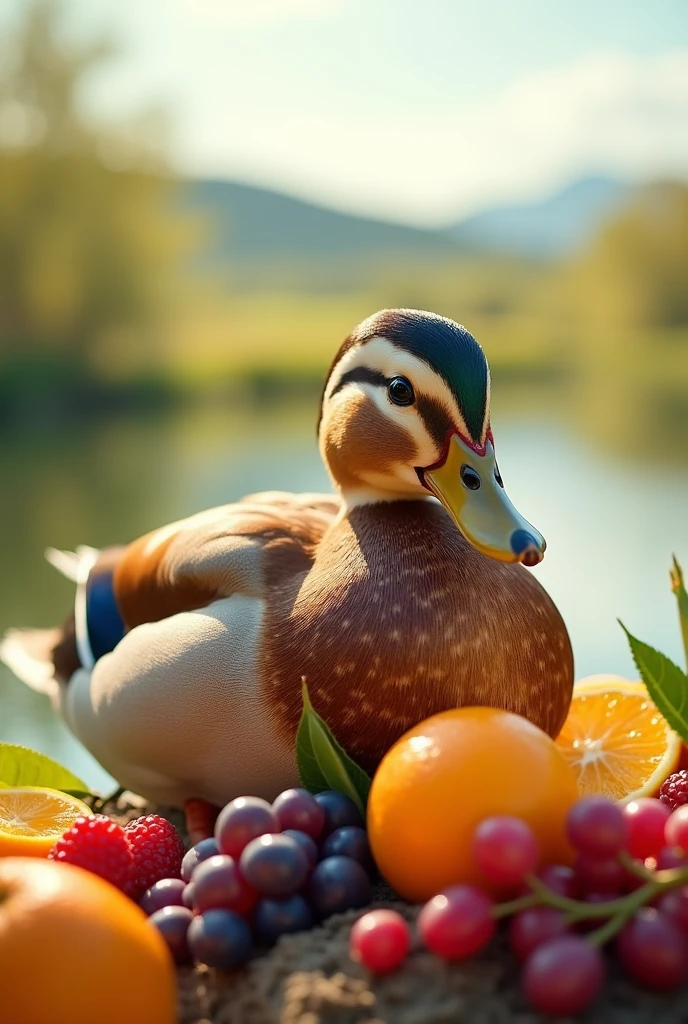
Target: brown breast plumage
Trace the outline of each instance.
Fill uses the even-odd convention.
[[[479,554],[464,540],[442,507],[432,501],[378,503],[357,508],[334,525],[319,544],[314,564],[308,572],[280,583],[272,580],[263,634],[262,688],[284,730],[294,735],[301,708],[300,681],[305,676],[313,703],[346,749],[368,770],[373,769],[390,746],[406,730],[429,715],[455,706],[494,705],[523,714],[554,737],[566,718],[573,686],[573,659],[567,631],[556,607],[534,577],[523,567],[498,563]]]

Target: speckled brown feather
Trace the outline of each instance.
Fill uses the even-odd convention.
[[[557,735],[569,708],[573,681],[573,661],[569,639],[559,612],[534,577],[520,566],[498,563],[479,554],[463,539],[441,506],[429,500],[361,506],[333,526],[321,543],[309,574],[284,581],[270,593],[264,634],[263,685],[288,735],[294,735],[300,712],[300,678],[305,675],[314,704],[347,750],[371,771],[392,743],[407,729],[429,715],[448,708],[469,705],[495,705],[525,715],[551,735]]]

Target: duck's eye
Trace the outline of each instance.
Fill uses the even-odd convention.
[[[495,479],[498,485],[502,488],[504,487],[503,478],[502,480],[501,474],[497,465],[495,465],[494,473]]]
[[[408,406],[412,405],[415,399],[413,387],[409,381],[403,377],[395,377],[390,382],[388,386],[388,394],[391,401],[395,404],[401,406]]]
[[[471,467],[465,464],[461,466],[460,475],[461,479],[466,488],[472,490],[476,490],[480,488],[481,482],[479,474]]]

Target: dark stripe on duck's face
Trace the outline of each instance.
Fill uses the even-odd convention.
[[[356,383],[364,383],[371,384],[375,386],[386,386],[388,381],[384,374],[376,370],[363,366],[359,366],[343,374],[341,378],[331,393],[330,398],[331,398],[349,384]]]
[[[425,427],[440,452],[443,450],[447,433],[452,427],[452,418],[450,413],[442,403],[433,397],[429,396],[419,395],[416,401],[416,405]]]

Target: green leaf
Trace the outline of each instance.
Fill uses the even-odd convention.
[[[679,618],[686,660],[686,666],[688,669],[688,593],[685,589],[683,571],[675,556],[673,556],[673,567],[670,571],[671,585],[677,601],[678,606]]]
[[[624,625],[620,623],[627,637],[635,663],[651,698],[672,728],[677,732],[684,742],[688,742],[688,677],[666,656],[631,635]]]
[[[305,680],[302,685],[303,701],[303,711],[296,738],[296,750],[297,762],[302,785],[310,791],[316,793],[331,789],[345,794],[353,800],[363,816],[371,784],[370,778],[349,756],[337,741],[329,728],[311,705]]]
[[[88,788],[84,782],[57,762],[46,756],[29,748],[14,744],[0,743],[0,784],[3,788],[10,787],[40,786],[68,792],[88,793]]]

